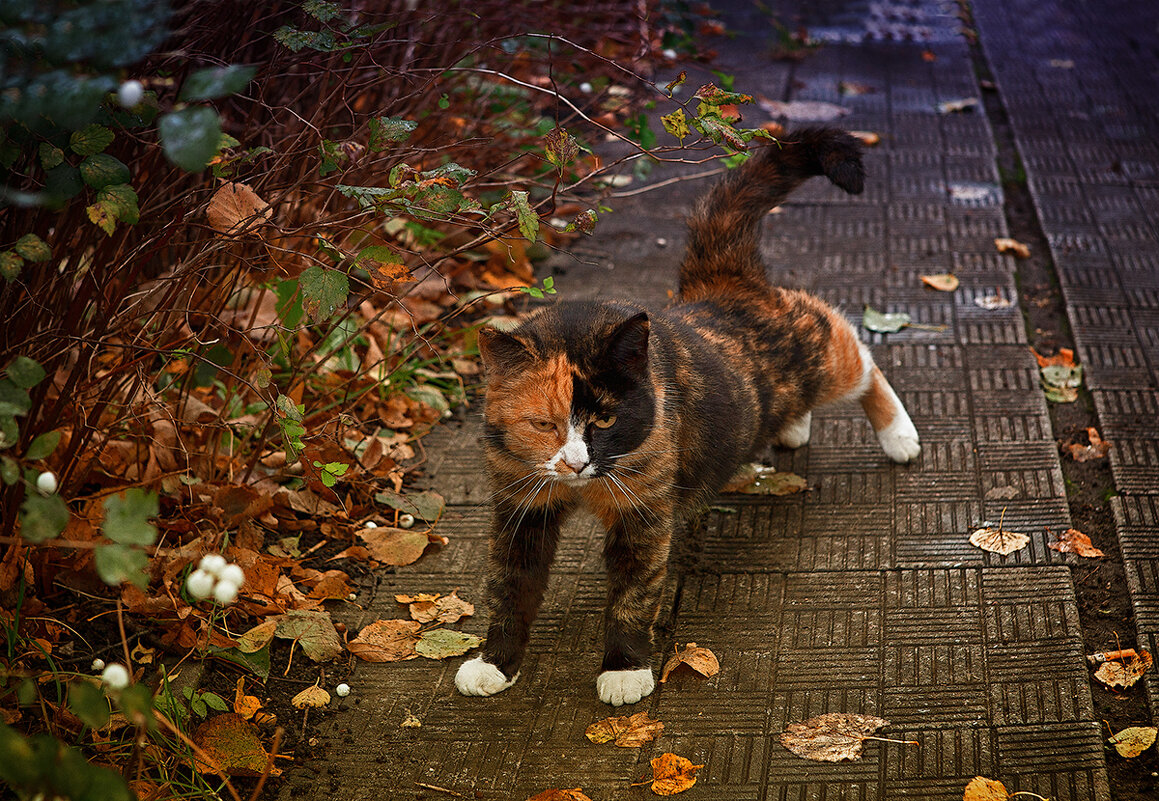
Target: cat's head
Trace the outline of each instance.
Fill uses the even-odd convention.
[[[487,328],[480,331],[479,344],[487,375],[486,411],[488,444],[493,456],[517,464],[522,471],[577,486],[609,474],[618,460],[640,446],[651,432],[655,411],[655,399],[648,367],[650,322],[646,312],[629,305],[581,302],[560,304],[540,312],[509,333]]]

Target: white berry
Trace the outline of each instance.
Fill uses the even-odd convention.
[[[374,521],[367,521],[364,525],[365,528],[370,529],[374,529],[378,527],[378,524]]]
[[[58,485],[56,476],[51,471],[46,471],[39,474],[36,484],[39,492],[44,495],[51,495],[56,493]]]
[[[144,88],[140,81],[134,80],[128,80],[121,84],[117,93],[117,101],[123,108],[132,108],[139,104],[143,98],[144,92]]]
[[[223,605],[227,605],[233,602],[237,597],[239,588],[237,584],[224,580],[219,580],[213,590],[213,596],[217,602]]]
[[[128,670],[122,665],[118,663],[113,663],[104,668],[102,675],[102,682],[111,689],[116,690],[123,690],[130,684],[130,676]]]
[[[106,665],[105,660],[98,658],[96,658],[92,661],[91,668],[94,671],[103,671]]]
[[[245,577],[244,572],[240,566],[231,563],[222,568],[218,573],[218,577],[220,581],[232,583],[240,588],[244,583]]]
[[[349,695],[351,691],[351,689],[349,685],[345,683],[341,683],[336,686],[335,690],[335,694],[340,697],[345,697]]]
[[[215,577],[220,576],[220,571],[226,566],[227,562],[225,558],[219,554],[206,554],[200,561],[199,568]]]
[[[191,596],[199,600],[207,598],[213,593],[215,582],[214,576],[210,573],[200,568],[189,574],[186,583],[186,589]]]
[[[415,522],[415,517],[407,513],[399,515],[398,522],[398,526],[404,529],[408,529],[414,526]]]

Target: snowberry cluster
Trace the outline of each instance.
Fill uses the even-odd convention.
[[[225,558],[218,554],[207,554],[201,560],[197,568],[187,577],[186,588],[190,595],[199,600],[213,596],[216,601],[224,605],[231,603],[235,600],[244,581],[244,572],[238,565],[227,562]]]

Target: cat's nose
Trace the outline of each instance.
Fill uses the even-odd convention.
[[[582,456],[565,456],[564,461],[578,476],[590,463],[585,454]]]

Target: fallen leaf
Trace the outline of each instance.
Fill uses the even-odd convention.
[[[389,490],[385,490],[375,493],[375,500],[401,512],[410,514],[429,523],[433,523],[438,520],[446,506],[446,502],[442,495],[434,491],[427,491],[416,493],[410,493],[405,495]]]
[[[330,661],[344,650],[328,611],[293,610],[283,615],[271,619],[277,620],[276,637],[295,640],[310,659],[317,662]]]
[[[245,719],[250,720],[260,710],[262,705],[260,701],[257,697],[245,694],[243,690],[239,690],[235,696],[233,707],[233,711]],[[244,681],[244,676],[238,682]]]
[[[450,595],[444,596],[437,594],[420,594],[415,596],[399,595],[395,596],[396,601],[409,605],[409,611],[412,619],[424,623],[432,622],[453,623],[464,617],[473,615],[475,611],[474,605],[458,597],[457,591],[453,591]]]
[[[1000,554],[1004,556],[1026,547],[1029,542],[1029,537],[1023,534],[984,524],[984,527],[975,530],[968,539],[971,544],[986,551]]]
[[[1029,247],[1023,243],[1012,238],[1004,237],[999,237],[994,240],[995,248],[1001,253],[1010,253],[1019,258],[1028,258],[1031,254]]]
[[[653,780],[651,788],[655,794],[664,796],[673,795],[688,790],[697,782],[696,771],[704,765],[693,765],[690,760],[671,753],[666,753],[650,761],[653,769]]]
[[[788,102],[778,101],[763,97],[758,97],[758,105],[773,117],[778,118],[783,118],[790,121],[832,121],[851,113],[850,109],[834,104],[821,101],[792,101]]]
[[[839,81],[837,87],[839,94],[843,96],[858,96],[876,93],[876,87],[863,83],[848,81]]]
[[[946,273],[942,274],[920,275],[919,277],[923,284],[939,291],[948,292],[956,290],[960,284],[959,278],[951,274]]]
[[[1047,399],[1053,402],[1075,402],[1078,397],[1078,387],[1082,384],[1083,374],[1083,369],[1081,365],[1072,365],[1058,364],[1045,366],[1040,368],[1040,381]]]
[[[1076,366],[1074,359],[1074,350],[1067,348],[1060,348],[1058,353],[1048,357],[1040,354],[1032,348],[1030,348],[1038,363],[1039,367],[1058,366],[1072,367]]]
[[[213,195],[207,207],[206,212],[210,225],[218,232],[230,235],[240,234],[270,220],[272,213],[270,206],[264,201],[246,184],[226,182]]]
[[[243,653],[254,653],[265,647],[274,637],[278,624],[278,620],[271,618],[250,629],[238,637],[237,649]]]
[[[1113,745],[1120,756],[1127,758],[1137,757],[1155,743],[1158,730],[1154,727],[1128,727],[1106,739],[1108,743]]]
[[[997,295],[988,295],[974,298],[974,304],[979,307],[990,311],[1007,308],[1013,305],[1011,300]]]
[[[303,690],[294,696],[291,701],[291,705],[297,709],[316,708],[320,708],[326,706],[330,703],[331,699],[330,693],[316,684]]]
[[[979,99],[975,97],[969,97],[945,101],[938,104],[937,108],[939,113],[944,115],[954,113],[970,111],[979,106]]]
[[[576,788],[572,789],[548,789],[526,800],[528,801],[593,801],[588,796],[583,793],[581,788]]]
[[[887,720],[878,717],[849,713],[827,713],[799,723],[789,724],[779,738],[783,746],[799,756],[812,760],[834,762],[859,759],[862,753],[863,741],[879,729],[889,724]]]
[[[1152,665],[1152,656],[1147,650],[1141,650],[1139,654],[1127,660],[1117,661],[1110,661],[1103,663],[1095,673],[1095,677],[1110,688],[1126,688],[1134,685]]]
[[[878,333],[896,333],[912,322],[912,317],[907,313],[883,313],[866,305],[863,312],[862,326],[868,330]]]
[[[408,710],[404,719],[400,724],[400,728],[421,728],[422,724],[421,720],[411,712]]]
[[[1010,794],[1001,782],[976,775],[965,788],[963,801],[1006,801],[1010,798]]]
[[[389,527],[380,527],[371,529],[364,529],[357,532],[358,536],[364,541],[373,560],[392,566],[402,566],[411,564],[419,558],[430,543],[427,534],[420,530]]]
[[[1049,543],[1050,548],[1061,553],[1075,553],[1083,557],[1102,557],[1106,555],[1091,543],[1089,536],[1072,528],[1059,535],[1058,541]]]
[[[1077,443],[1067,445],[1063,448],[1075,461],[1082,462],[1097,459],[1104,458],[1112,447],[1112,443],[1103,440],[1095,427],[1087,427],[1089,445],[1084,445]]]
[[[751,463],[743,466],[722,490],[722,492],[780,496],[793,494],[809,489],[806,480],[802,477],[793,473],[778,471],[774,468],[756,463]]]
[[[720,668],[718,659],[711,650],[699,646],[694,642],[689,642],[683,650],[677,649],[676,653],[668,659],[661,672],[659,682],[664,683],[667,679],[669,674],[682,664],[686,665],[707,678],[716,675]]]
[[[591,742],[600,744],[612,741],[618,747],[639,747],[655,739],[664,728],[664,724],[651,718],[647,712],[640,712],[629,716],[609,717],[589,725],[585,731],[585,735]]]
[[[419,640],[420,623],[409,620],[378,620],[361,629],[357,638],[349,642],[347,646],[351,653],[363,660],[373,662],[390,662],[407,660],[417,658],[415,646]]]
[[[443,659],[464,654],[471,649],[479,647],[482,643],[482,639],[477,636],[447,629],[440,629],[424,632],[414,647],[415,653],[430,659]]]
[[[195,731],[192,738],[206,758],[199,756],[193,757],[197,770],[222,775],[260,776],[268,768],[272,776],[280,775],[281,770],[270,763],[269,756],[259,738],[256,728],[239,715],[232,713],[224,713],[213,717],[201,724]]]

